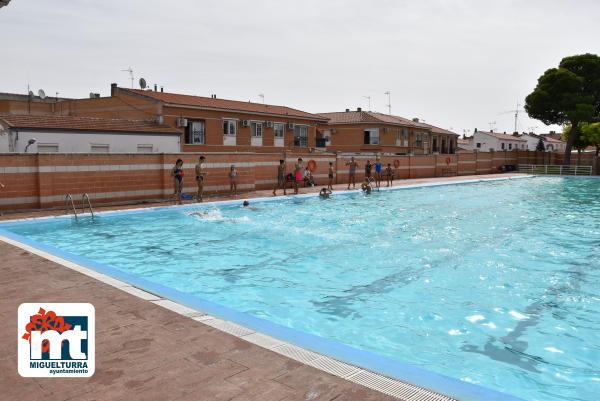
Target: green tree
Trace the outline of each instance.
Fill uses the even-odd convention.
[[[581,130],[582,136],[588,144],[596,148],[596,156],[598,156],[600,152],[600,121],[595,123],[585,123],[581,124]]]
[[[565,164],[569,165],[572,149],[580,134],[579,124],[600,121],[600,56],[591,54],[584,54],[563,58],[558,67],[549,69],[539,78],[535,90],[526,97],[525,109],[530,117],[541,121],[547,125],[554,124],[571,124],[564,156]]]
[[[540,137],[536,146],[536,151],[541,151],[541,152],[545,151],[545,146],[542,138]]]

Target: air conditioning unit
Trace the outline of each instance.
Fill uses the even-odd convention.
[[[242,127],[248,127],[249,125],[249,121],[247,120],[241,120],[240,122]]]
[[[293,123],[289,123],[288,122],[287,127],[289,130],[293,130],[294,129],[294,125]]]
[[[188,126],[188,122],[187,118],[179,117],[176,121],[177,127],[186,127]]]
[[[273,126],[273,122],[271,121],[266,121],[266,127],[268,128],[272,128]]]

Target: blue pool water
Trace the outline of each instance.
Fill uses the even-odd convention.
[[[117,268],[121,270],[273,322],[529,400],[569,400],[598,401],[600,391],[600,179],[528,178],[522,179],[380,192],[371,194],[335,195],[330,199],[300,198],[254,204],[254,211],[237,206],[198,206],[199,215],[190,215],[193,209],[179,208],[143,213],[100,216],[95,222],[59,219],[31,224],[15,224],[1,227],[26,237]]]

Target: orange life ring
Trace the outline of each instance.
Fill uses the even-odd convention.
[[[311,172],[314,172],[316,170],[317,166],[317,165],[316,161],[311,159],[311,160],[308,161],[308,167]]]
[[[395,160],[394,161],[394,167],[397,168],[400,166],[400,161],[401,160],[397,159]]]
[[[450,157],[447,157],[445,160],[445,161],[447,165],[451,165],[450,164],[452,160]]]

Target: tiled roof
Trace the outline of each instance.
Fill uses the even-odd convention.
[[[557,139],[554,138],[549,136],[542,136],[543,140],[547,142],[560,143],[564,143],[564,141]]]
[[[432,132],[436,133],[452,135],[457,135],[456,133],[428,124],[407,119],[402,117],[375,112],[365,111],[348,111],[346,112],[341,112],[319,113],[322,116],[330,119],[328,124],[341,124],[364,123],[370,123],[368,122],[391,124],[410,127],[428,129]]]
[[[244,112],[286,116],[287,117],[297,117],[305,119],[320,120],[324,120],[324,118],[318,115],[283,106],[272,105],[207,97],[179,94],[164,92],[158,92],[150,90],[131,89],[119,88],[119,90],[130,92],[164,102],[172,105],[181,106],[190,106],[211,109],[219,109]]]
[[[484,134],[503,140],[510,140],[515,141],[524,142],[527,141],[523,139],[512,135],[501,133],[490,132],[480,131],[476,131],[479,133]]]
[[[180,134],[180,131],[167,125],[162,125],[149,121],[98,118],[69,116],[39,115],[18,115],[0,114],[0,120],[6,123],[10,128],[33,129],[56,129],[71,130],[125,132],[159,133],[166,134]]]

